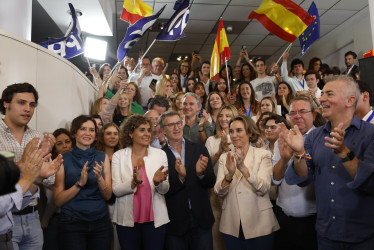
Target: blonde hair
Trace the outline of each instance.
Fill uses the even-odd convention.
[[[166,96],[165,92],[165,88],[167,84],[167,82],[170,82],[170,80],[166,78],[161,78],[161,79],[157,81],[156,86],[156,88],[155,95],[164,96]]]
[[[220,138],[222,135],[222,128],[219,122],[218,118],[220,114],[223,110],[227,110],[231,111],[232,115],[232,119],[238,116],[239,114],[237,109],[232,105],[224,105],[226,104],[222,105],[218,113],[216,124],[216,133],[215,138]]]

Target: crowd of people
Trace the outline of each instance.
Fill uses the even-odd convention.
[[[0,102],[0,111],[4,116],[0,123],[0,150],[14,152],[14,161],[20,169],[21,176],[11,193],[0,196],[0,249],[64,250],[107,249],[165,249],[169,250],[274,249],[374,249],[374,133],[373,90],[369,84],[359,80],[358,68],[355,64],[356,54],[350,50],[345,56],[346,70],[342,73],[324,63],[318,58],[313,58],[306,69],[302,60],[294,59],[291,63],[291,71],[287,69],[288,52],[284,52],[282,65],[268,64],[261,57],[252,62],[244,48],[235,67],[221,66],[219,81],[212,81],[210,74],[210,63],[194,53],[192,61],[183,60],[173,72],[168,72],[168,67],[162,58],[140,57],[140,68],[136,70],[136,60],[126,57],[114,70],[107,62],[98,69],[90,68],[92,79],[100,89],[90,114],[78,115],[69,125],[70,129],[58,128],[51,134],[43,134],[27,126],[38,104],[38,91],[30,83],[18,83],[10,85],[3,91]]]

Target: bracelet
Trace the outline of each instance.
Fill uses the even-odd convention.
[[[301,154],[298,154],[294,153],[294,157],[299,160],[302,158],[312,159],[310,156],[306,155],[306,151],[304,150],[305,151]]]
[[[134,178],[134,182],[137,186],[138,185],[143,183],[143,180],[142,180],[139,182],[137,182]]]
[[[79,188],[80,189],[81,189],[85,186],[81,186],[79,183],[79,182],[78,180],[75,184],[75,186]]]
[[[227,175],[225,175],[225,181],[229,183],[231,183],[233,179],[232,177],[231,180],[229,180],[227,179]]]

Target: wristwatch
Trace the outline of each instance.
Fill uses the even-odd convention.
[[[80,185],[78,180],[75,184],[75,186],[76,186],[80,189],[82,189],[84,187]]]
[[[355,155],[353,151],[350,151],[344,158],[340,158],[344,164],[344,162],[347,162],[353,160],[355,157]]]

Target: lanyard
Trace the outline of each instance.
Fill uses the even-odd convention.
[[[251,103],[248,111],[248,113],[246,110],[243,104],[243,109],[246,116],[249,117],[250,117],[251,112],[251,108],[252,104]]]
[[[371,123],[369,122],[372,120],[374,116],[374,110],[372,113],[366,121],[367,122]]]
[[[298,77],[297,80],[303,89],[304,89],[305,82],[303,77],[302,83],[301,81],[299,81]]]

